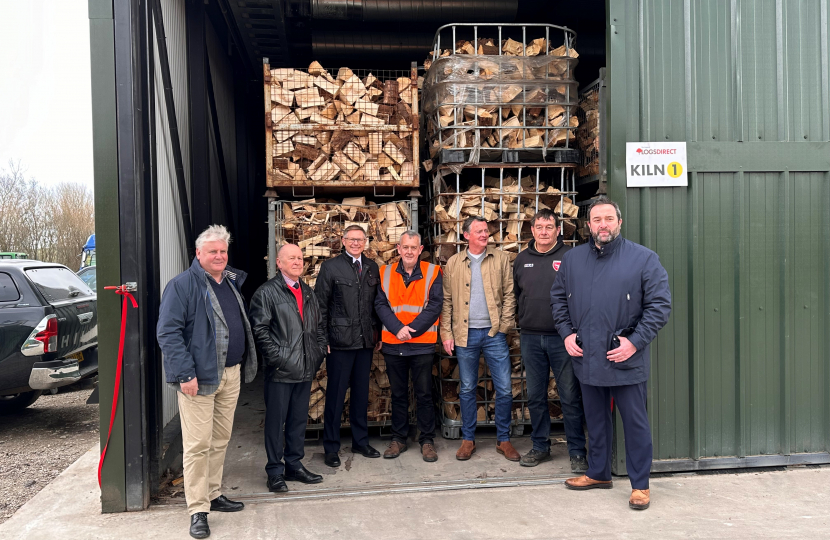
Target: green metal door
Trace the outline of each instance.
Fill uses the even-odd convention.
[[[608,192],[623,208],[624,236],[656,250],[669,274],[674,306],[670,321],[653,345],[649,403],[654,445],[655,471],[830,462],[830,155],[830,47],[827,0],[608,0]],[[626,188],[624,144],[628,141],[688,141],[689,188]],[[615,472],[624,472],[624,455],[619,437]]]

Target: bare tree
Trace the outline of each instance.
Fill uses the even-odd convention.
[[[63,183],[51,188],[44,187],[32,178],[27,179],[21,163],[10,160],[7,168],[0,168],[0,251],[15,251],[28,253],[31,258],[63,264],[73,269],[78,266],[82,248],[88,236],[94,232],[94,207],[92,194],[83,184]]]

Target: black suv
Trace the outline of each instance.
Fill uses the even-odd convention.
[[[98,366],[97,315],[97,295],[74,272],[62,265],[29,260],[2,260],[0,264],[0,413],[17,410],[31,405],[44,391],[67,385],[97,373]]]

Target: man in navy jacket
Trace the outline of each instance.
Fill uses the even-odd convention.
[[[185,497],[191,520],[190,534],[195,538],[205,538],[211,535],[206,516],[210,511],[233,512],[243,510],[244,504],[227,499],[221,491],[225,455],[230,437],[241,381],[251,382],[257,373],[257,358],[254,340],[240,288],[247,274],[227,266],[230,235],[224,226],[212,225],[196,238],[196,256],[190,268],[172,279],[167,285],[162,296],[157,327],[157,339],[162,352],[166,379],[178,392],[178,404],[182,430]]]
[[[629,507],[640,510],[649,507],[649,475],[652,459],[652,443],[646,407],[647,387],[650,366],[649,345],[667,322],[671,311],[671,299],[667,273],[653,251],[619,236],[622,221],[618,204],[603,196],[595,200],[589,208],[589,222],[592,238],[588,244],[577,247],[565,255],[551,290],[551,307],[557,331],[564,340],[567,351],[573,358],[574,371],[581,385],[589,437],[589,468],[585,475],[567,480],[565,485],[571,489],[611,488],[612,397],[620,413],[625,434],[626,464],[632,488]]]

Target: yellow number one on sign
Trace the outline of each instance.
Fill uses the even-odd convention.
[[[673,162],[668,165],[667,169],[667,173],[673,178],[679,178],[683,173],[683,168],[681,164],[677,162]]]

